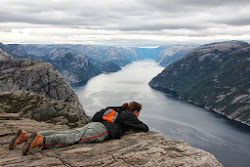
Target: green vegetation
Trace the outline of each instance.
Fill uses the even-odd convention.
[[[232,44],[225,43],[225,45],[221,46],[223,43],[207,45],[200,47],[184,58],[168,66],[163,72],[153,79],[150,83],[151,86],[157,88],[163,88],[176,91],[179,96],[201,106],[205,106],[210,109],[224,114],[232,119],[239,120],[249,125],[250,125],[250,49],[249,45],[243,42],[236,42]]]

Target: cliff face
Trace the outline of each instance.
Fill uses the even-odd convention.
[[[55,48],[50,52],[48,57],[47,60],[49,62],[61,73],[63,77],[68,83],[73,84],[82,82],[83,83],[87,82],[88,79],[92,78],[92,77],[101,73],[101,71],[93,66],[89,61],[87,57],[83,54],[70,49],[60,48]]]
[[[89,122],[89,118],[84,114],[79,111],[76,107],[68,103],[49,98],[45,96],[37,94],[33,92],[27,91],[16,91],[14,92],[5,92],[0,95],[0,113],[17,113],[23,118],[28,118],[33,119],[39,121],[43,121],[56,124],[60,124],[67,125],[70,127],[76,127],[81,126]]]
[[[169,90],[178,94],[182,98],[227,116],[231,119],[238,120],[246,124],[250,125],[250,88],[249,90],[250,80],[249,70],[250,64],[250,47],[246,42],[233,41],[224,42],[204,45],[189,51],[185,57],[178,61],[168,66],[164,71],[154,78],[152,80],[149,85],[155,88]]]
[[[79,115],[78,119],[75,118],[73,122],[77,122],[80,124],[84,124],[89,122],[76,94],[73,91],[71,87],[61,76],[54,68],[50,63],[45,63],[40,60],[36,59],[13,59],[15,60],[0,61],[0,91],[1,95],[0,98],[2,103],[0,105],[2,111],[7,112],[12,112],[13,108],[17,107],[19,112],[26,111],[23,113],[36,112],[44,115],[45,112],[50,113],[54,113],[54,116],[49,119],[61,116],[65,116],[67,107],[68,109],[69,119],[71,115]],[[30,97],[29,91],[35,93],[34,99]],[[23,94],[21,93],[14,94],[18,91],[25,91]],[[45,105],[41,105],[46,101],[51,101]],[[20,103],[20,106],[16,106],[14,105]],[[20,107],[24,104],[28,104],[22,107]],[[68,120],[67,121],[72,123],[72,121]],[[27,110],[28,107],[31,110]],[[82,118],[84,118],[82,122],[81,121]],[[12,94],[8,94],[11,92]],[[32,114],[28,114],[29,116]],[[38,100],[43,99],[45,100]]]
[[[134,133],[125,135],[119,140],[109,140],[101,143],[85,144],[78,144],[66,147],[55,149],[44,149],[39,153],[35,148],[32,154],[25,156],[22,155],[22,145],[18,145],[14,150],[9,151],[8,146],[15,133],[20,129],[24,129],[29,132],[52,129],[59,130],[65,130],[69,128],[67,126],[50,124],[27,119],[20,119],[17,114],[0,114],[0,124],[6,125],[0,127],[0,166],[4,166],[8,167],[13,166],[84,166],[88,167],[95,166],[121,166],[125,167],[136,166],[152,167],[169,166],[202,167],[200,166],[218,167],[222,167],[222,164],[217,161],[213,155],[200,149],[194,148],[184,142],[167,139],[158,133],[154,132],[144,133]]]
[[[3,50],[2,49],[0,46],[0,61],[8,60],[13,59],[14,59],[12,56]]]
[[[160,65],[164,66],[165,67],[174,62],[178,60],[184,56],[185,56],[185,53],[189,50],[194,48],[194,46],[184,45],[174,45],[172,46],[164,47],[160,47],[161,49],[160,48],[160,53],[158,55],[157,61],[159,61]]]
[[[1,46],[3,50],[4,50],[10,54],[15,58],[28,58],[30,57],[26,51],[23,45],[19,44],[13,44],[5,45],[1,44],[3,45]]]
[[[66,45],[24,45],[24,47],[27,51],[30,56],[34,58],[39,58],[46,62],[50,62],[62,75],[67,82],[73,85],[80,85],[85,83],[91,78],[103,72],[114,72],[120,70],[120,68],[117,64],[122,65],[126,64],[119,53],[112,51],[108,52],[109,49],[99,51],[99,49],[93,46],[83,45],[70,45],[64,44]]]
[[[76,50],[81,53],[85,55],[90,59],[96,61],[103,63],[110,62],[114,63],[119,66],[123,66],[126,65],[131,62],[124,52],[126,49],[127,48],[122,48],[110,46],[100,46],[82,45],[67,45],[67,47]]]

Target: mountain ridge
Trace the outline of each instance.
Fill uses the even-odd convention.
[[[84,84],[91,78],[104,72],[107,73],[111,72],[115,72],[119,70],[124,66],[136,60],[151,59],[158,61],[162,66],[166,66],[177,60],[181,58],[188,49],[192,48],[191,46],[177,45],[173,45],[156,48],[137,48],[129,47],[131,48],[108,46],[103,46],[83,45],[79,44],[75,45],[71,44],[48,44],[50,45],[42,44],[27,44],[23,45],[17,44],[11,44],[5,45],[1,44],[1,48],[10,54],[15,58],[30,58],[41,59],[46,62],[50,62],[62,75],[69,84],[73,85],[80,85]],[[80,63],[83,66],[79,66]]]
[[[227,116],[228,118],[240,121],[245,124],[250,125],[250,98],[249,94],[250,90],[249,88],[250,82],[249,70],[250,62],[250,48],[248,43],[240,41],[224,41],[226,42],[214,43],[201,46],[189,51],[188,55],[165,68],[162,73],[161,73],[150,81],[149,85],[154,88],[159,89],[164,89],[176,94],[181,98],[193,103]]]

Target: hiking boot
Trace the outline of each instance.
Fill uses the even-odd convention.
[[[23,155],[27,155],[27,154],[31,149],[35,147],[40,146],[39,152],[40,150],[41,152],[42,147],[43,149],[44,143],[43,144],[44,137],[42,135],[36,132],[33,132],[28,140],[24,146],[23,151]]]
[[[27,140],[29,133],[27,133],[27,132],[23,130],[19,130],[17,134],[11,141],[9,146],[9,150],[10,150],[14,149],[17,145],[27,141]]]

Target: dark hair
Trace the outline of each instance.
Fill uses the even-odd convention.
[[[127,103],[122,104],[122,107],[127,110],[132,111],[132,112],[136,110],[139,111],[141,110],[142,106],[141,104],[134,101],[130,102],[129,104]]]
[[[123,103],[122,106],[124,110],[126,110],[128,106],[128,103]]]

